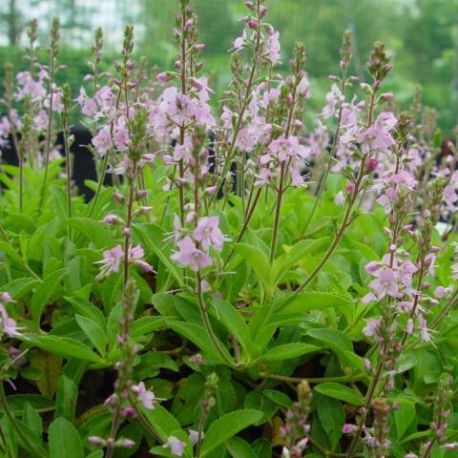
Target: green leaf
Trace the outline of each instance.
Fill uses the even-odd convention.
[[[134,339],[140,337],[144,336],[148,334],[164,327],[165,321],[163,317],[151,316],[143,317],[136,320],[132,323],[131,328],[131,335]]]
[[[249,330],[245,320],[233,305],[223,300],[218,299],[214,299],[213,302],[217,317],[231,334],[235,337],[248,357],[250,357],[252,353],[252,342]]]
[[[273,263],[272,272],[275,283],[276,284],[280,281],[283,275],[296,263],[306,256],[311,256],[321,251],[326,247],[330,240],[330,237],[325,237],[318,239],[306,240],[302,240],[292,246],[285,247],[286,252],[277,258]]]
[[[166,324],[175,331],[199,347],[210,359],[213,363],[219,364],[224,363],[224,360],[215,348],[214,344],[208,336],[204,327],[193,323],[188,323],[172,320],[166,320]],[[230,355],[223,343],[219,340],[219,346],[225,352],[228,359],[232,359]]]
[[[49,458],[84,458],[84,453],[82,441],[75,427],[69,421],[62,417],[59,417],[50,424],[49,431]]]
[[[226,442],[226,447],[229,452],[233,458],[258,458],[254,451],[246,441],[239,437],[234,437]]]
[[[140,364],[136,365],[134,369],[136,377],[141,380],[151,377],[153,377],[158,374],[161,368],[165,368],[175,372],[180,371],[176,363],[168,354],[161,352],[149,352],[141,356],[141,360]]]
[[[363,405],[364,401],[362,396],[355,390],[351,388],[341,384],[332,382],[325,382],[319,384],[314,387],[315,390],[320,393],[335,399],[341,400],[353,405],[359,406]]]
[[[64,299],[71,304],[71,305],[78,314],[90,319],[98,324],[102,329],[106,326],[106,322],[105,317],[100,309],[98,308],[92,303],[90,301],[78,296],[77,294],[72,296],[65,296]]]
[[[251,409],[242,409],[222,416],[213,422],[206,433],[202,444],[201,455],[203,457],[209,454],[213,450],[234,436],[241,431],[249,426],[258,423],[263,417],[263,413],[257,410]]]
[[[40,321],[41,315],[45,307],[60,285],[60,283],[69,270],[67,268],[63,268],[55,271],[48,276],[40,285],[37,289],[32,298],[31,302],[30,307],[32,314],[33,319],[38,327]]]
[[[93,345],[103,357],[106,353],[106,349],[108,341],[107,335],[104,329],[96,322],[86,317],[79,315],[75,316],[76,321],[88,338]]]
[[[416,417],[415,402],[412,400],[402,399],[398,401],[400,406],[394,410],[394,417],[396,426],[397,438],[401,440]]]
[[[33,278],[29,277],[23,277],[25,278],[20,278],[13,280],[2,287],[2,290],[8,292],[12,297],[16,301],[20,299],[32,289],[39,281]]]
[[[262,392],[262,394],[277,404],[285,408],[289,408],[293,402],[286,394],[280,391],[272,389],[267,389]]]
[[[365,373],[364,362],[363,358],[355,354],[353,349],[353,345],[350,339],[343,333],[337,330],[321,328],[319,329],[309,329],[307,332],[308,335],[322,343],[325,347],[330,349],[338,356],[342,363],[345,363],[357,369],[360,373]]]
[[[53,401],[46,397],[34,394],[18,394],[16,395],[9,395],[7,398],[8,406],[12,412],[18,415],[22,413],[26,403],[30,404],[31,406],[39,412],[48,412],[54,410],[54,405]]]
[[[293,358],[317,351],[321,348],[319,347],[305,343],[291,343],[287,344],[284,344],[273,347],[261,356],[259,357],[257,361],[262,361],[266,362],[277,361]]]
[[[101,365],[105,364],[104,359],[99,356],[88,347],[79,341],[73,338],[49,335],[41,335],[25,334],[23,339],[27,342],[45,351],[62,356],[66,358],[72,358],[72,357],[88,361]]]
[[[317,414],[322,427],[326,433],[331,446],[331,449],[334,450],[338,443],[342,435],[342,429],[345,419],[345,412],[340,402],[327,396],[320,396],[319,394],[314,397],[314,399],[317,403]]]
[[[91,218],[79,217],[74,217],[69,219],[70,226],[82,234],[93,243],[96,248],[100,249],[108,247],[114,244],[113,236],[111,229],[107,225],[100,221],[97,221]]]
[[[42,423],[41,418],[37,410],[32,407],[29,403],[25,403],[23,413],[23,421],[30,429],[38,439],[41,439],[42,431]]]
[[[72,422],[74,421],[75,417],[76,404],[78,395],[78,390],[77,386],[74,381],[65,375],[61,375],[58,381],[56,397],[56,417],[63,417]]]
[[[273,280],[272,273],[272,269],[268,258],[261,249],[255,246],[242,243],[238,243],[234,245],[235,250],[246,260],[255,273],[258,279],[262,284],[269,296],[275,287]]]
[[[143,414],[148,420],[154,429],[156,433],[162,442],[167,442],[170,435],[177,431],[182,431],[181,426],[177,419],[169,412],[163,407],[159,404],[156,404],[153,410],[147,409],[142,406],[140,408]]]
[[[284,306],[280,303],[277,309],[277,312],[286,313],[305,313],[315,309],[322,310],[326,308],[334,308],[351,307],[354,303],[352,296],[319,291],[312,291],[299,294],[289,301]]]

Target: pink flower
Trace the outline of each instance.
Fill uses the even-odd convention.
[[[336,195],[334,200],[335,204],[340,206],[344,204],[346,200],[344,193],[341,191],[339,191]]]
[[[199,432],[195,430],[193,430],[189,428],[188,430],[189,432],[189,438],[190,440],[192,445],[198,444],[197,443],[199,439]]]
[[[336,111],[336,106],[341,99],[342,98],[342,94],[338,85],[334,83],[331,88],[331,91],[326,95],[326,99],[327,103],[325,107],[322,112],[322,116],[325,118],[329,118],[335,115]]]
[[[222,250],[224,242],[224,236],[219,227],[219,217],[202,217],[199,221],[197,226],[193,233],[194,239],[200,243],[204,250],[207,250],[211,247],[218,251]]]
[[[279,41],[279,32],[272,29],[269,33],[269,36],[266,42],[266,49],[268,57],[272,64],[278,63],[280,59],[280,53],[281,49]]]
[[[273,141],[269,147],[269,151],[272,156],[278,159],[278,161],[282,162],[290,158],[298,157],[304,157],[306,150],[304,146],[300,145],[298,137],[291,136],[287,138],[281,137]]]
[[[297,90],[297,94],[301,95],[306,98],[310,98],[311,94],[310,87],[310,83],[307,74],[304,74],[304,75],[298,85]]]
[[[98,90],[95,95],[95,99],[102,112],[106,113],[110,111],[114,107],[115,103],[115,97],[112,90],[109,86],[105,85]]]
[[[451,292],[451,288],[446,288],[442,286],[440,286],[436,288],[435,293],[434,292],[435,297],[440,299],[445,297],[445,296]]]
[[[342,433],[347,434],[353,433],[357,428],[357,426],[353,424],[349,424],[347,423],[343,425],[342,429]]]
[[[394,271],[388,267],[380,268],[376,273],[376,279],[371,282],[370,285],[376,297],[380,300],[386,296],[397,297],[399,292],[398,287],[396,283],[396,276]]]
[[[449,206],[453,207],[454,205],[458,200],[458,195],[452,185],[448,185],[444,187],[443,196],[443,201]]]
[[[41,110],[34,116],[33,120],[33,124],[36,130],[43,130],[47,129],[48,125],[48,115],[46,111],[45,110]]]
[[[146,389],[144,382],[141,382],[137,385],[132,386],[132,391],[137,395],[139,400],[143,405],[146,409],[153,410],[154,408],[154,403],[156,399],[154,392]]]
[[[381,322],[381,319],[377,319],[373,318],[375,319],[370,319],[366,320],[366,325],[364,329],[363,330],[363,334],[367,336],[368,337],[372,337],[376,339],[377,341],[380,337],[379,334]]]
[[[390,132],[396,124],[397,120],[392,113],[384,112],[379,115],[375,121],[374,124],[364,131],[358,136],[358,141],[363,144],[363,152],[367,153],[373,151],[378,151],[384,153],[388,151],[395,143],[395,142]]]
[[[102,128],[92,140],[92,144],[93,144],[98,154],[102,156],[106,154],[109,149],[113,148],[113,144],[112,140],[109,125]]]
[[[76,101],[80,106],[81,108],[82,114],[86,116],[93,116],[96,114],[97,110],[97,105],[94,99],[87,96],[86,90],[82,87],[81,86],[79,95]]]
[[[103,253],[103,260],[96,262],[101,265],[100,269],[99,278],[105,277],[111,273],[118,273],[120,269],[120,265],[124,255],[123,248],[119,245],[109,250],[105,250]]]
[[[202,268],[208,267],[212,264],[211,259],[208,254],[201,250],[197,248],[193,240],[188,235],[181,240],[177,242],[179,250],[172,254],[171,259],[175,261],[181,265],[185,267],[190,267],[193,271],[197,272]]]
[[[181,457],[183,455],[186,445],[185,443],[174,436],[170,436],[167,442],[164,446],[164,448],[170,448],[172,455]]]
[[[246,44],[246,31],[244,30],[242,34],[243,35],[239,37],[234,40],[233,46],[236,51],[239,51],[243,49],[243,48]]]
[[[113,137],[114,143],[118,151],[123,152],[128,150],[129,144],[130,139],[125,116],[121,116],[117,121],[114,128],[114,132]]]
[[[0,334],[3,333],[10,337],[20,336],[19,328],[16,323],[14,319],[10,318],[4,305],[5,304],[13,301],[9,293],[4,292],[0,294]]]
[[[203,76],[199,78],[195,78],[192,80],[192,84],[198,91],[198,97],[202,102],[206,102],[210,99],[209,93],[213,92],[213,90],[209,87],[208,82],[208,78],[205,76]]]

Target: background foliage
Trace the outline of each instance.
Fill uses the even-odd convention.
[[[458,109],[458,0],[271,0],[269,17],[281,32],[281,41],[285,53],[292,49],[296,40],[304,41],[308,54],[308,67],[315,91],[317,103],[321,103],[328,85],[325,79],[334,69],[343,30],[353,30],[353,73],[365,79],[364,64],[374,41],[382,40],[393,53],[396,70],[385,89],[395,91],[402,108],[408,107],[417,84],[422,85],[424,103],[439,110],[439,124],[448,134],[452,134]],[[2,26],[0,30],[0,58],[3,62],[11,60],[20,68],[16,46],[25,35],[24,29],[28,20],[37,16],[41,27],[42,42],[46,43],[50,17],[58,14],[63,24],[63,39],[66,48],[61,60],[69,65],[63,77],[77,89],[82,75],[87,73],[86,61],[92,37],[90,31],[99,26],[103,27],[106,35],[106,61],[116,54],[120,46],[118,33],[126,23],[134,23],[137,38],[136,53],[163,67],[172,64],[175,58],[175,50],[170,31],[177,2],[168,0],[100,0],[96,2],[85,0],[3,0],[0,6]],[[238,27],[238,21],[244,13],[243,3],[232,0],[195,0],[200,22],[201,40],[207,45],[204,58],[214,86],[220,93],[229,79],[228,52]],[[283,54],[283,61],[286,67],[289,55]]]

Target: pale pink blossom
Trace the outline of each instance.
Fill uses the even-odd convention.
[[[278,63],[280,59],[280,53],[281,49],[279,39],[280,32],[271,29],[268,38],[266,42],[266,48],[268,59],[274,64]]]
[[[199,242],[204,250],[207,250],[211,247],[218,251],[222,250],[224,242],[224,236],[219,227],[219,218],[215,216],[216,217],[204,217],[200,219],[196,228],[193,234],[195,240]]]
[[[211,259],[209,255],[203,251],[197,248],[194,241],[188,236],[187,236],[177,242],[178,250],[172,254],[171,259],[175,261],[184,267],[190,267],[194,271],[198,271],[203,268],[208,267],[212,264]]]
[[[121,262],[124,256],[124,252],[121,246],[119,245],[109,250],[105,250],[103,253],[103,260],[96,262],[101,265],[99,277],[103,277],[108,275],[111,273],[118,273],[120,269]]]
[[[104,156],[112,147],[113,149],[113,144],[111,136],[110,127],[105,125],[96,135],[92,140],[92,144],[93,144],[96,150],[99,155]]]
[[[169,448],[172,454],[172,455],[180,457],[183,456],[184,451],[186,446],[185,442],[181,441],[181,440],[174,436],[170,436],[167,441],[167,442],[164,446],[164,448]]]
[[[157,400],[155,395],[153,391],[146,389],[144,382],[141,382],[137,385],[132,386],[132,390],[137,396],[139,400],[143,405],[146,409],[153,410],[155,401]]]

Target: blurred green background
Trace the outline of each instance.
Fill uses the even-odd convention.
[[[339,51],[343,30],[350,29],[353,33],[353,63],[352,73],[366,80],[365,63],[374,40],[384,41],[393,54],[395,70],[384,88],[395,91],[399,105],[404,108],[409,106],[417,83],[423,86],[423,103],[438,110],[440,127],[451,134],[458,114],[458,0],[268,0],[269,13],[268,20],[281,32],[282,60],[286,64],[294,43],[299,40],[305,43],[308,55],[308,71],[312,80],[316,104],[322,103],[329,84],[327,76],[338,71]],[[62,49],[59,61],[68,65],[60,77],[69,80],[77,92],[82,78],[88,71],[86,63],[89,57],[93,30],[100,25],[105,31],[105,61],[107,65],[119,55],[123,26],[128,23],[134,24],[136,33],[136,54],[161,67],[170,67],[175,58],[175,44],[172,37],[173,15],[179,0],[0,0],[0,57],[3,62],[12,61],[17,68],[25,67],[25,62],[20,58],[25,40],[25,26],[35,16],[40,24],[40,42],[45,45],[48,41],[47,32],[51,16],[59,16],[62,24]],[[228,67],[228,50],[241,29],[240,19],[246,12],[243,0],[194,0],[200,18],[199,27],[202,41],[207,45],[203,58],[212,83],[219,93],[229,81]]]

